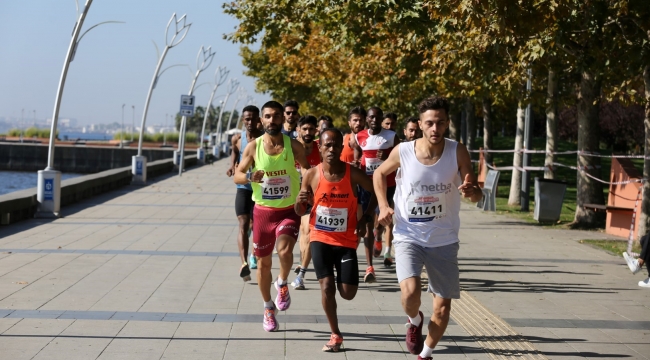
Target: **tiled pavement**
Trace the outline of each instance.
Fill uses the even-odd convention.
[[[209,166],[189,170],[181,177],[168,177],[145,187],[127,187],[62,210],[66,217],[54,221],[32,220],[0,228],[0,359],[244,359],[261,357],[267,359],[371,359],[416,358],[405,351],[403,317],[394,270],[378,269],[378,284],[362,285],[356,298],[348,303],[339,299],[339,310],[346,351],[337,355],[319,352],[330,333],[320,305],[320,294],[313,273],[308,273],[307,291],[292,291],[292,309],[280,315],[281,329],[275,333],[265,333],[261,326],[261,299],[256,285],[239,280],[233,181],[225,176],[225,161]],[[600,233],[550,230],[495,215],[484,214],[463,204],[460,255],[462,288],[479,302],[510,325],[550,359],[593,358],[622,358],[641,359],[650,357],[650,290],[637,288],[636,283],[643,275],[632,276],[620,259],[578,243],[579,239],[607,237]],[[448,359],[488,359],[495,356],[486,352],[453,320],[433,357]],[[425,313],[431,314],[431,301],[424,298]]]

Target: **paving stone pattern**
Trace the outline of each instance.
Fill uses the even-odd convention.
[[[0,228],[0,359],[306,359],[377,359],[416,358],[404,349],[404,317],[394,270],[377,267],[378,283],[370,285],[362,284],[354,301],[337,301],[346,352],[326,355],[319,350],[329,337],[329,329],[320,302],[320,291],[313,272],[308,272],[305,291],[292,291],[292,309],[279,315],[280,331],[268,334],[261,329],[262,303],[256,283],[243,283],[238,276],[240,263],[236,246],[237,224],[234,212],[235,187],[225,175],[226,159],[215,164],[188,170],[182,177],[170,176],[144,187],[127,187],[63,209],[65,217],[53,221],[32,220]],[[650,355],[650,290],[635,285],[644,275],[631,275],[621,259],[576,242],[588,238],[608,238],[602,233],[546,229],[501,216],[486,214],[463,204],[460,259],[462,288],[495,315],[501,318],[549,359],[608,358],[647,359]],[[452,321],[434,354],[435,359],[493,359],[457,322]],[[423,310],[428,317],[432,312],[430,296],[423,293]],[[359,248],[360,269],[365,269],[363,249]],[[277,274],[277,257],[272,271]],[[293,260],[298,261],[298,247]]]

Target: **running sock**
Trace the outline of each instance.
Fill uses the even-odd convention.
[[[269,302],[264,302],[264,307],[267,308],[274,308],[274,306],[275,306],[273,301],[267,301]]]
[[[425,342],[422,352],[421,352],[419,356],[422,358],[427,358],[432,356],[433,348],[428,347]]]
[[[387,246],[385,249],[384,255],[386,255],[387,254],[390,258],[391,256],[391,254],[392,246]]]
[[[300,270],[299,275],[297,275],[304,279],[306,274],[307,269],[301,267]]]
[[[417,326],[419,326],[422,320],[422,319],[418,313],[417,317],[414,318],[408,317],[412,325]]]
[[[287,284],[286,279],[282,279],[279,277],[278,276],[277,282],[278,286],[281,286],[286,284],[286,282]]]

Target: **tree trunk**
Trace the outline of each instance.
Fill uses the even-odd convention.
[[[578,150],[584,152],[599,152],[600,131],[599,126],[599,103],[601,86],[600,79],[596,79],[589,70],[582,70],[577,97],[578,137]],[[601,179],[600,157],[578,155],[577,188],[577,200],[575,217],[572,226],[580,228],[590,228],[599,225],[600,216],[592,209],[585,209],[583,204],[604,204],[603,188],[601,183],[587,176],[586,173]]]
[[[450,116],[449,133],[450,138],[456,141],[460,142],[461,122],[461,111],[453,113]]]
[[[493,150],[492,129],[492,122],[491,103],[491,99],[488,97],[484,97],[482,101],[483,123],[483,146],[484,150]],[[483,155],[487,164],[492,164],[492,153],[487,152]]]
[[[544,179],[554,179],[553,163],[555,162],[555,155],[551,153],[557,152],[557,146],[556,142],[557,136],[557,75],[553,69],[549,69],[548,74],[548,81],[546,105],[546,153]]]
[[[647,65],[644,69],[643,75],[645,86],[645,117],[644,121],[645,133],[645,152],[644,150],[645,157],[643,171],[643,179],[650,179],[650,99],[650,65]],[[650,230],[650,181],[646,181],[642,184],[643,188],[643,195],[641,209],[641,215],[639,221],[638,240]]]
[[[518,103],[517,116],[517,124],[515,142],[513,162],[513,167],[522,167],[523,155],[520,151],[523,147],[523,141],[525,121],[525,110],[524,105],[521,101]],[[518,169],[513,169],[512,173],[508,205],[515,206],[519,206],[521,203],[521,198],[520,194],[521,188],[522,174]]]
[[[465,105],[466,119],[467,129],[466,127],[467,133],[467,141],[466,145],[468,150],[473,150],[473,144],[475,137],[476,130],[475,117],[475,113],[474,104],[470,98],[467,98]]]

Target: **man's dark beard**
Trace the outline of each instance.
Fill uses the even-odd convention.
[[[270,135],[273,136],[275,136],[279,134],[280,132],[280,130],[278,129],[265,128],[265,132]]]
[[[308,137],[303,137],[303,141],[307,144],[312,143],[314,139],[313,137],[307,138]]]

